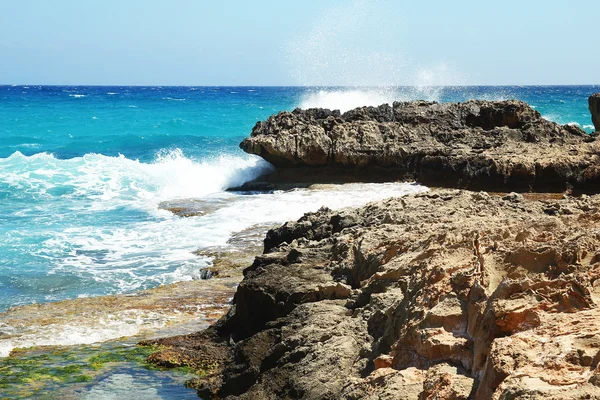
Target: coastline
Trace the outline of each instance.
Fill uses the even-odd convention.
[[[439,114],[417,111],[410,128],[396,112],[373,123],[372,117],[386,111],[385,107],[355,109],[356,120],[337,120],[328,109],[282,113],[258,125],[241,148],[262,156],[280,168],[322,166],[348,163],[351,168],[369,168],[374,164],[398,162],[400,172],[420,173],[419,161],[402,165],[412,154],[401,147],[396,157],[380,144],[392,130],[427,132],[429,120],[440,119],[447,149],[441,156],[434,146],[415,146],[413,151],[440,156],[439,175],[451,174],[445,185],[477,189],[472,179],[499,193],[514,186],[506,183],[515,175],[517,187],[528,181],[527,195],[512,192],[495,194],[474,190],[443,189],[370,203],[363,207],[333,211],[325,207],[267,232],[264,251],[245,271],[229,312],[213,326],[195,334],[142,342],[167,347],[151,357],[158,366],[209,365],[209,374],[189,382],[202,397],[236,399],[304,398],[309,399],[502,399],[519,397],[565,399],[600,399],[600,337],[598,333],[600,255],[598,237],[600,201],[598,179],[600,168],[597,135],[547,122],[525,105],[524,112],[510,110],[511,101],[491,105],[503,109],[487,123],[484,106],[465,113],[436,109]],[[329,141],[336,135],[330,126],[342,125],[349,134],[328,151]],[[481,158],[474,168],[455,161],[472,153]],[[455,143],[470,135],[475,139],[457,153]],[[523,165],[518,149],[526,148],[531,165]],[[508,168],[484,168],[501,160]],[[498,146],[479,146],[485,140],[497,140]],[[459,123],[447,124],[446,118],[458,116]],[[571,195],[573,188],[593,195]],[[343,154],[334,148],[352,150]]]
[[[22,378],[15,380],[12,373],[0,380],[0,393],[19,393],[56,394],[76,390],[94,390],[100,384],[96,378],[112,373],[112,367],[95,372],[89,369],[89,360],[100,354],[120,360],[116,365],[128,366],[129,352],[133,352],[135,361],[130,367],[151,379],[156,375],[154,364],[145,361],[152,347],[142,346],[140,353],[146,355],[140,358],[134,349],[137,343],[163,337],[192,334],[205,328],[227,313],[237,286],[243,280],[243,271],[262,251],[264,234],[271,228],[280,224],[262,223],[233,233],[225,246],[201,247],[192,254],[210,261],[209,265],[199,272],[200,279],[180,282],[126,294],[90,297],[14,307],[0,314],[0,372],[23,367]],[[334,197],[331,203],[344,205],[347,201],[362,203],[361,198],[346,200],[348,193],[353,193],[358,189],[363,192],[379,190],[366,196],[385,197],[386,193],[399,194],[422,191],[423,187],[401,184],[384,184],[379,186],[350,184],[346,185],[320,185],[263,195],[277,198],[291,196],[310,199],[314,196],[318,199],[325,195]],[[159,208],[173,214],[177,218],[185,219],[206,215],[207,205],[205,201],[193,199],[177,199],[159,204]],[[65,367],[81,365],[85,373],[76,376],[87,381],[80,384],[67,379],[63,382],[61,372],[53,367],[48,374],[35,378],[38,383],[33,387],[27,382],[31,375],[49,368],[44,364],[48,358]],[[188,374],[186,380],[205,373],[202,369],[181,367]],[[166,371],[159,374],[166,380]]]
[[[321,303],[349,310],[360,310],[364,305],[358,305],[362,300],[356,286],[362,285],[362,279],[353,276],[354,282],[344,283],[342,271],[328,271],[328,263],[335,260],[320,254],[314,242],[331,241],[339,234],[355,228],[358,220],[353,213],[374,209],[387,202],[381,200],[357,209],[343,209],[335,212],[325,209],[305,215],[300,221],[319,220],[324,214],[331,219],[324,231],[306,229],[306,225],[290,222],[281,227],[269,230],[265,238],[265,254],[259,255],[263,235],[258,231],[267,230],[267,226],[255,227],[232,237],[238,249],[200,249],[195,255],[215,259],[211,268],[207,268],[204,277],[213,279],[177,283],[127,295],[105,296],[18,307],[0,315],[0,322],[6,326],[22,324],[27,325],[30,321],[42,322],[37,326],[47,330],[45,339],[38,337],[27,343],[27,337],[31,338],[35,336],[26,330],[19,332],[3,332],[3,341],[15,343],[5,346],[7,356],[13,348],[25,347],[36,339],[39,345],[64,345],[69,343],[65,333],[69,332],[86,339],[79,343],[90,343],[118,338],[125,332],[128,337],[125,342],[140,341],[145,344],[167,347],[151,355],[148,360],[161,367],[190,367],[208,376],[208,387],[206,377],[193,380],[191,384],[203,393],[218,393],[218,384],[213,381],[223,374],[226,383],[232,377],[227,352],[239,350],[238,339],[243,343],[261,329],[262,319],[266,318],[267,324],[282,318],[293,324],[301,317],[293,311],[305,303]],[[576,204],[567,191],[564,197],[558,189],[554,194],[533,193],[521,195],[512,193],[492,194],[493,199],[499,198],[522,211],[542,208],[544,214],[551,216],[572,216],[574,208],[594,210],[595,197]],[[472,203],[497,204],[486,193],[445,191],[441,189],[434,189],[430,194],[409,196],[408,202],[414,202],[415,197],[425,203],[430,202],[434,203],[441,197],[445,203],[455,198],[464,198],[465,193],[473,193]],[[334,175],[327,175],[314,186],[315,181],[308,179],[304,182],[292,181],[284,174],[285,182],[267,182],[271,187],[264,186],[259,177],[257,188],[272,190],[292,190],[299,187],[327,188],[329,182],[344,182],[334,170]],[[162,202],[160,208],[166,209],[183,218],[202,215],[207,210],[199,210],[192,199]],[[444,377],[469,374],[453,369],[435,361],[431,365],[433,376],[418,373],[411,377],[416,385],[423,385],[430,379],[438,379],[439,371]],[[577,173],[594,183],[597,178],[585,160],[571,171],[578,171],[572,181],[561,181],[562,176],[558,175],[557,188],[568,189],[571,182],[577,182]],[[287,290],[290,297],[273,305],[251,296],[244,299],[252,290],[265,291],[276,290],[278,296]],[[207,361],[197,350],[185,354],[198,340],[209,347],[217,343],[218,348],[213,355],[217,357],[217,362]],[[266,271],[271,273],[272,265],[285,266],[285,272],[272,283],[251,283]],[[312,272],[305,276],[295,265],[306,263],[317,263],[318,276]],[[390,368],[390,359],[385,357],[379,359],[368,356],[367,361],[375,364],[375,369]],[[488,298],[500,285],[497,280],[506,278],[501,276],[484,283]],[[582,131],[564,126],[559,134],[581,137]],[[593,310],[596,296],[594,289],[590,289],[591,303],[584,303],[581,309]],[[385,214],[378,223],[394,225],[396,217]],[[227,349],[228,345],[220,342],[221,338],[228,335],[236,338],[231,348]],[[235,294],[233,309],[225,306]],[[459,386],[470,382],[473,388],[474,382],[460,378]],[[284,257],[269,255],[282,250],[286,253]],[[586,378],[594,386],[594,373]],[[468,376],[480,384],[481,376]],[[489,187],[502,188],[498,183],[491,182]],[[472,289],[482,282],[468,282]],[[202,331],[206,324],[215,322],[214,326]],[[103,337],[97,326],[106,327]],[[345,170],[342,175],[351,175],[354,170]],[[181,347],[174,354],[171,347],[175,345]],[[285,281],[291,280],[296,284],[287,287]],[[470,370],[470,363],[461,365],[463,369]],[[570,154],[572,161],[582,154]],[[379,176],[382,181],[397,179]],[[249,292],[245,292],[249,284],[255,286]],[[318,325],[318,321],[310,319],[308,323]],[[364,374],[373,367],[364,366]],[[77,331],[78,326],[84,327],[88,330]],[[373,172],[367,172],[366,177],[373,176]],[[66,340],[56,342],[52,337]],[[467,247],[470,239],[461,244]],[[334,277],[333,284],[327,274]],[[401,367],[391,365],[395,371]],[[265,279],[273,279],[267,273]],[[595,264],[593,256],[589,263]],[[311,159],[310,150],[306,156]],[[591,143],[596,137],[591,135]],[[495,246],[487,244],[487,249]],[[254,328],[243,327],[248,324]],[[160,336],[170,338],[156,339]],[[445,186],[452,186],[456,184],[450,183]],[[367,177],[367,183],[373,180]],[[242,317],[246,313],[252,316]],[[563,151],[570,152],[570,147]],[[18,349],[15,354],[22,353]],[[430,367],[429,360],[425,364]]]
[[[217,319],[226,312],[227,306],[233,295],[241,277],[181,282],[129,294],[92,297],[16,307],[0,314],[0,324],[3,328],[3,334],[0,338],[0,357],[8,357],[13,350],[25,349],[29,347],[92,344],[126,337],[133,338],[146,338],[158,335],[190,333]]]

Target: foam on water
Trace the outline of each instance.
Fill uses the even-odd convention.
[[[6,135],[0,145],[0,238],[0,310],[22,304],[101,295],[135,291],[173,282],[195,280],[212,259],[192,254],[196,249],[227,250],[249,245],[238,238],[247,234],[259,243],[266,229],[324,206],[335,208],[361,206],[367,202],[419,191],[426,188],[404,183],[329,185],[269,194],[234,194],[223,190],[254,178],[271,168],[265,161],[241,154],[236,144],[250,131],[253,123],[283,109],[323,107],[345,111],[354,107],[406,100],[463,101],[473,98],[493,100],[515,97],[532,103],[541,113],[563,123],[576,122],[585,129],[592,131],[586,96],[598,88],[538,88],[440,87],[435,74],[444,72],[444,68],[433,68],[420,74],[415,87],[279,88],[200,88],[194,91],[187,88],[39,88],[7,98],[11,106],[0,111],[0,121]],[[11,348],[30,345],[87,343],[151,330],[166,323],[169,330],[171,313],[124,315],[112,311],[103,319],[74,321],[23,331],[11,332],[10,326],[0,326],[0,353],[6,354]],[[199,211],[198,216],[183,219],[159,208],[160,202],[192,198]],[[88,95],[84,102],[71,99],[66,93]],[[355,85],[371,85],[358,79]],[[168,98],[187,101],[164,101]],[[47,113],[54,107],[57,114]]]
[[[153,163],[147,164],[125,158],[91,154],[67,160],[58,159],[50,154],[42,153],[27,157],[18,152],[0,162],[0,195],[4,201],[0,212],[0,231],[6,239],[0,245],[0,285],[16,291],[12,299],[0,298],[0,308],[35,301],[57,300],[88,293],[103,294],[134,290],[171,282],[199,278],[199,269],[207,265],[208,259],[192,255],[200,242],[206,242],[205,236],[212,237],[211,228],[198,230],[199,220],[179,218],[157,207],[162,200],[186,197],[205,197],[254,178],[272,167],[257,157],[223,155],[209,161],[198,162],[185,157],[178,151],[160,154]]]
[[[358,206],[371,201],[423,190],[420,186],[399,183],[381,184],[355,184],[296,190],[271,194],[240,195],[224,191],[227,187],[237,186],[269,170],[272,166],[257,157],[223,155],[210,160],[196,161],[185,157],[180,150],[160,153],[153,163],[147,164],[121,156],[115,157],[94,154],[63,160],[42,152],[28,157],[18,152],[0,162],[0,194],[5,193],[5,206],[0,212],[0,218],[8,222],[3,226],[7,239],[0,250],[9,256],[0,262],[0,281],[16,292],[9,305],[15,305],[36,301],[48,301],[81,296],[127,292],[179,281],[199,279],[201,270],[212,260],[192,254],[199,248],[225,246],[233,234],[257,225],[279,224],[324,206],[335,208]],[[159,202],[179,198],[195,198],[204,216],[181,218],[158,208]],[[36,229],[17,229],[25,220]],[[14,272],[17,264],[28,272],[25,276]]]
[[[180,150],[160,152],[153,163],[144,163],[121,156],[111,157],[98,154],[91,154],[66,160],[55,158],[52,154],[40,153],[30,156],[17,152],[5,159],[0,159],[0,184],[10,185],[11,189],[18,189],[12,196],[27,198],[35,194],[41,195],[47,198],[58,192],[61,200],[87,198],[94,201],[93,208],[98,209],[109,209],[121,206],[128,206],[136,208],[154,208],[158,201],[181,197],[197,197],[223,190],[231,186],[236,186],[255,178],[271,169],[270,165],[258,157],[222,155],[213,159],[199,162],[185,157]]]
[[[140,311],[136,314],[128,312],[108,316],[95,321],[78,321],[74,324],[53,324],[41,326],[32,326],[31,333],[23,334],[14,339],[0,339],[0,357],[7,357],[14,348],[26,348],[36,346],[65,346],[79,344],[90,344],[102,342],[122,337],[135,336],[143,329],[153,328],[157,329],[163,327],[166,322],[164,316],[156,313],[152,319],[150,315],[145,315]]]
[[[421,100],[433,102],[456,101],[467,101],[473,99],[493,101],[501,101],[516,98],[508,88],[496,88],[493,93],[487,92],[482,92],[464,87],[450,87],[426,84],[419,84],[414,86],[363,87],[327,88],[306,91],[301,97],[299,107],[303,109],[312,108],[322,108],[337,109],[343,112],[362,106],[378,106],[385,103],[390,104],[396,101],[414,101]],[[430,78],[424,81],[429,82]]]

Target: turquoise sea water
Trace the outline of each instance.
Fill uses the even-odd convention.
[[[237,146],[257,121],[281,110],[314,106],[347,109],[355,106],[401,100],[463,101],[472,98],[495,100],[516,98],[529,102],[546,117],[560,123],[574,123],[591,133],[592,129],[586,98],[600,87],[483,87],[371,89],[331,88],[227,87],[112,87],[0,86],[0,311],[16,305],[139,290],[161,284],[198,278],[199,271],[211,261],[193,254],[194,249],[226,245],[233,235],[250,227],[282,222],[324,205],[335,207],[358,205],[371,200],[404,193],[413,189],[401,184],[359,185],[313,191],[248,195],[228,193],[224,189],[254,178],[270,167],[264,161],[244,154]],[[176,217],[158,207],[161,201],[196,197],[206,204],[206,215],[190,218]]]

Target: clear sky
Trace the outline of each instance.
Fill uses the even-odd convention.
[[[0,84],[192,85],[405,85],[470,84],[600,84],[600,51],[598,45],[599,0],[506,0],[502,1],[392,0],[220,0],[0,0]]]

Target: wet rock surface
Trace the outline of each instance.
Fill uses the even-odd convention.
[[[564,197],[524,196],[514,193],[500,195],[456,190],[436,190],[422,194],[376,202],[355,210],[332,211],[324,208],[267,233],[264,251],[245,272],[229,313],[213,326],[196,334],[157,341],[180,355],[169,353],[169,359],[184,359],[192,365],[211,365],[211,373],[190,383],[203,398],[276,399],[491,399],[600,399],[600,241],[600,196]]]
[[[590,186],[600,187],[600,142],[577,127],[557,124],[543,119],[540,114],[525,103],[518,101],[475,101],[441,104],[422,102],[397,102],[376,107],[362,107],[344,113],[323,109],[295,110],[291,112],[282,112],[256,124],[250,138],[245,139],[240,146],[244,151],[261,156],[279,169],[273,175],[245,185],[242,190],[273,188],[280,184],[316,182],[385,181],[404,179],[416,180],[426,185],[502,191],[562,191],[568,188],[586,192]],[[598,104],[590,99],[590,108]]]

